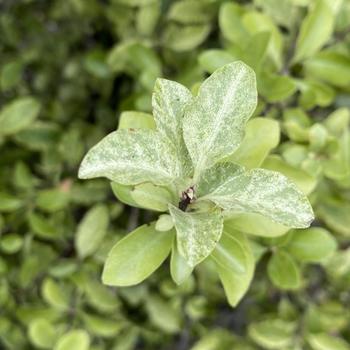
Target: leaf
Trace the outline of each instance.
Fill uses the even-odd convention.
[[[220,238],[223,227],[223,219],[220,210],[215,210],[211,212],[201,213],[194,213],[184,212],[169,203],[169,209],[170,213],[173,218],[177,236],[177,245],[179,252],[185,259],[189,266],[192,268],[205,259],[212,252]]]
[[[279,173],[262,169],[253,169],[246,172],[242,166],[231,163],[220,163],[204,172],[197,188],[197,196],[202,200],[208,200],[212,201],[225,210],[231,211],[256,213],[267,217],[280,224],[291,227],[300,228],[308,227],[314,218],[312,209],[305,195],[303,195],[299,189],[283,175]]]
[[[326,230],[322,228],[318,227],[313,227],[308,229],[302,230],[294,230],[288,242],[288,244],[286,248],[290,254],[291,254],[297,259],[303,262],[321,262],[331,257],[336,250],[337,246],[337,243],[334,237]]]
[[[237,150],[229,157],[226,160],[232,161],[248,168],[255,168],[260,166],[271,150],[279,144],[280,136],[280,130],[279,123],[274,120],[266,118],[255,118],[248,121],[245,132],[245,135],[241,144]]]
[[[293,323],[289,323],[285,321],[277,319],[272,319],[259,322],[253,323],[249,326],[248,331],[249,336],[259,345],[266,349],[285,349],[293,343],[293,332],[295,327]]]
[[[72,330],[65,334],[59,339],[54,348],[54,350],[88,350],[89,348],[90,342],[90,338],[87,332],[83,330]]]
[[[245,257],[245,274],[239,273],[232,269],[230,270],[226,268],[219,264],[216,264],[216,268],[225,291],[226,296],[230,305],[233,307],[235,307],[246,293],[249,287],[253,277],[255,266],[255,260],[248,241],[245,236],[241,233],[237,231],[232,230],[230,227],[225,225],[224,231],[229,234],[242,246]]]
[[[134,111],[125,111],[123,112],[122,112],[119,118],[119,122],[118,129],[131,129],[129,128],[136,129],[156,129],[155,121],[154,120],[152,115],[147,113],[140,112]]]
[[[167,231],[171,230],[174,226],[174,224],[171,216],[167,214],[164,214],[159,216],[157,221],[156,222],[155,227],[157,231]]]
[[[68,296],[61,286],[57,284],[54,280],[48,278],[46,279],[45,279],[42,285],[42,295],[44,300],[56,309],[65,310],[69,308],[69,300]]]
[[[97,204],[87,212],[77,227],[77,231],[75,239],[75,245],[79,255],[82,259],[93,254],[97,250],[103,239],[107,231],[108,226],[109,222],[109,214],[108,209],[105,205]]]
[[[212,259],[218,264],[230,271],[234,271],[238,274],[246,273],[246,266],[247,264],[246,259],[246,255],[243,247],[239,240],[238,240],[233,236],[231,236],[224,231],[220,239],[211,255]]]
[[[110,252],[105,263],[102,278],[104,284],[116,286],[129,286],[137,284],[141,282],[154,272],[162,263],[166,258],[170,251],[174,235],[174,231],[162,232],[156,232],[154,222],[153,224],[141,226],[129,234],[115,245]]]
[[[191,165],[188,153],[183,140],[182,131],[182,125],[185,108],[192,99],[192,94],[187,88],[180,84],[166,79],[157,79],[152,97],[153,112],[158,132],[167,140],[168,140],[177,155],[177,159],[179,159],[183,165],[183,175],[191,173]]]
[[[23,98],[18,98],[7,104],[0,110],[0,135],[12,135],[17,133],[20,131],[25,129],[30,126],[39,114],[40,108],[40,104],[35,98],[31,97],[21,97]]]
[[[294,61],[297,62],[314,55],[330,38],[332,34],[334,21],[334,13],[333,13],[325,0],[316,0],[315,4],[309,8],[308,14],[303,21],[301,27],[297,40]]]
[[[235,151],[242,141],[246,122],[252,114],[256,106],[257,98],[255,74],[248,66],[241,62],[234,62],[223,67],[212,74],[201,86],[198,94],[188,106],[185,113],[183,128],[185,142],[195,167],[195,179],[205,169],[211,166],[221,159]]]
[[[191,274],[193,270],[193,268],[189,266],[185,259],[178,251],[177,245],[175,240],[173,245],[170,264],[170,273],[173,280],[177,285],[179,285],[186,281],[187,279]]]
[[[156,186],[150,183],[145,183],[138,185],[134,186],[130,193],[132,199],[136,202],[137,206],[140,206],[147,209],[163,212],[167,210],[168,203],[173,201],[171,193],[167,189],[163,187]]]
[[[328,335],[328,334],[323,333],[319,333],[317,334],[310,334],[307,338],[307,340],[313,350],[348,350],[350,349],[350,345],[344,340],[338,337]]]
[[[12,194],[0,191],[0,199],[1,197],[0,206],[0,212],[12,212],[18,210],[23,205],[23,201],[19,198],[16,196],[12,195]]]
[[[117,321],[113,319],[110,319],[103,317],[92,315],[84,314],[83,317],[84,322],[88,330],[95,335],[99,337],[106,338],[115,338],[117,334],[121,332],[125,327],[125,323],[122,321]]]
[[[28,336],[32,344],[36,347],[42,349],[52,349],[56,339],[56,332],[52,324],[45,319],[39,318],[30,322],[28,329]]]
[[[268,275],[273,284],[279,288],[285,290],[289,290],[298,289],[301,284],[301,280],[300,271],[298,266],[295,262],[293,258],[286,252],[282,250],[277,250],[270,259],[267,267]]]
[[[157,132],[150,130],[136,130],[132,131],[122,129],[111,133],[91,149],[87,154],[83,160],[79,170],[79,178],[86,179],[97,177],[106,177],[111,180],[126,185],[130,185],[145,182],[151,182],[160,185],[165,185],[170,183],[179,175],[175,155],[171,153],[169,147],[161,140],[160,136]]]
[[[212,16],[213,12],[208,5],[209,2],[204,1],[199,3],[197,0],[184,0],[173,3],[167,15],[168,19],[180,23],[187,24],[204,23],[209,22]]]
[[[211,73],[225,65],[237,60],[237,57],[234,56],[230,53],[224,50],[214,49],[205,50],[205,51],[199,55],[198,59],[200,66],[208,72]]]
[[[70,193],[60,188],[51,188],[53,189],[48,189],[38,192],[38,195],[36,201],[37,206],[44,211],[50,213],[56,212],[63,209],[68,205],[70,198]]]

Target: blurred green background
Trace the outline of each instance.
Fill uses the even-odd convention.
[[[113,350],[146,349],[183,350],[240,350],[263,349],[300,350],[350,350],[350,248],[350,34],[350,0],[178,0],[0,0],[0,349]],[[115,129],[123,111],[151,111],[151,95],[155,79],[160,76],[178,81],[195,91],[207,75],[223,64],[240,59],[252,66],[257,74],[259,102],[255,115],[277,120],[280,126],[280,143],[270,161],[309,194],[317,217],[314,227],[328,238],[320,243],[310,239],[305,246],[296,248],[290,264],[277,263],[281,270],[274,274],[266,269],[294,232],[289,232],[278,238],[251,238],[258,265],[250,291],[236,309],[229,308],[216,273],[209,264],[201,264],[190,279],[178,287],[171,280],[167,263],[140,286],[124,288],[106,288],[100,280],[103,263],[111,246],[133,228],[156,217],[154,213],[128,207],[117,200],[106,180],[77,181],[77,170],[83,155],[106,134]],[[88,249],[77,247],[77,235],[88,231],[96,239]],[[321,247],[316,258],[309,255],[316,246]],[[331,245],[331,255],[322,260],[322,249],[328,253]],[[260,138],[268,140],[271,136],[267,130]]]

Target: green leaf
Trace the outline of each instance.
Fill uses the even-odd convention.
[[[138,185],[134,186],[130,193],[132,199],[136,202],[138,206],[152,210],[163,212],[167,210],[168,203],[172,201],[172,196],[170,192],[166,188],[162,187],[156,186],[150,183],[145,183]]]
[[[147,113],[134,111],[125,111],[120,114],[119,120],[118,129],[156,129],[156,127],[154,119],[152,115]]]
[[[192,268],[205,259],[212,252],[220,238],[223,227],[223,219],[220,210],[215,210],[211,212],[201,213],[196,213],[184,212],[169,203],[169,209],[170,213],[173,218],[177,234],[177,244],[179,252],[185,259],[190,267]]]
[[[25,129],[32,124],[39,114],[40,108],[40,104],[37,100],[32,97],[23,97],[15,100],[9,103],[3,107],[0,111],[0,135],[10,135],[18,133],[20,131]]]
[[[205,169],[211,166],[221,159],[235,151],[240,144],[244,136],[245,124],[254,111],[257,101],[256,82],[254,72],[242,62],[234,62],[223,67],[212,74],[201,86],[198,94],[188,106],[185,114],[183,128],[185,142],[195,167],[195,178]]]
[[[120,333],[123,328],[125,328],[125,323],[120,321],[116,321],[116,320],[98,316],[85,314],[84,313],[83,318],[84,322],[88,330],[95,335],[99,337],[106,338],[115,338],[118,333]]]
[[[334,14],[325,0],[316,0],[312,7],[310,6],[308,14],[305,18],[301,26],[300,32],[298,36],[294,60],[296,62],[312,56],[329,40],[332,34],[334,21]]]
[[[237,60],[237,58],[235,57],[230,53],[224,50],[214,49],[209,49],[200,54],[198,58],[199,63],[203,69],[204,69],[208,72],[211,73],[225,65]]]
[[[350,83],[350,59],[348,56],[341,53],[330,51],[324,51],[315,55],[311,58],[305,61],[304,65],[306,74],[314,78],[322,80],[333,85],[337,87],[347,87]]]
[[[30,322],[28,329],[28,336],[32,344],[36,347],[42,349],[52,349],[55,343],[56,339],[56,332],[52,324],[45,319],[39,318]]]
[[[158,131],[172,146],[177,157],[183,165],[183,171],[182,175],[189,174],[191,170],[191,165],[186,147],[185,146],[182,134],[182,125],[185,108],[192,99],[192,94],[187,88],[180,84],[166,79],[157,79],[154,89],[152,100],[153,112]]]
[[[42,285],[42,295],[45,301],[55,308],[61,310],[65,310],[69,308],[69,299],[67,293],[63,290],[61,286],[57,284],[54,280],[48,278],[46,279],[45,279]]]
[[[97,250],[103,239],[107,231],[108,226],[109,222],[109,216],[108,209],[105,205],[97,204],[87,212],[77,227],[77,231],[75,239],[75,245],[79,255],[82,259],[93,254]]]
[[[277,223],[259,214],[251,213],[227,213],[225,221],[225,224],[229,224],[232,228],[245,233],[258,236],[267,237],[277,237],[285,234],[290,228]]]
[[[204,172],[197,188],[197,196],[202,200],[208,200],[212,201],[225,210],[240,212],[248,212],[260,214],[269,218],[276,222],[290,227],[301,228],[308,227],[314,218],[312,209],[305,195],[303,195],[299,189],[283,175],[277,172],[261,169],[253,169],[246,172],[242,166],[231,163],[220,163]]]
[[[331,257],[336,250],[337,246],[337,243],[334,237],[326,230],[322,228],[317,227],[313,227],[308,229],[302,230],[294,230],[288,242],[288,244],[286,248],[290,254],[291,254],[297,259],[304,262],[321,262]]]
[[[249,326],[248,331],[249,336],[254,340],[254,342],[261,346],[265,349],[285,349],[293,343],[293,332],[295,327],[293,323],[289,323],[285,321],[277,319],[273,319],[254,323]]]
[[[277,250],[279,251],[275,252],[269,261],[267,269],[268,271],[268,275],[273,284],[279,288],[284,290],[291,290],[300,288],[301,282],[300,269],[291,256],[286,252],[282,250]]]
[[[274,120],[266,118],[256,118],[249,120],[246,127],[244,139],[239,147],[231,156],[226,159],[242,165],[248,168],[256,168],[260,166],[271,150],[279,144],[280,136],[280,130],[279,123]]]
[[[52,213],[64,209],[68,205],[70,198],[70,194],[62,189],[60,188],[52,188],[54,189],[41,190],[38,194],[36,201],[37,206],[41,209],[46,212]]]
[[[13,195],[9,193],[4,192],[0,192],[0,199],[1,197],[0,206],[0,212],[10,212],[18,210],[23,204],[23,201],[16,196]]]
[[[88,350],[90,345],[90,338],[88,334],[85,330],[72,330],[65,334],[59,339],[54,348],[54,350]]]
[[[10,233],[0,237],[0,250],[5,253],[8,254],[14,254],[18,252],[19,252],[22,247],[24,242],[22,237],[19,235],[15,233]]]
[[[130,205],[128,206],[140,207],[131,196],[131,193],[134,188],[134,186],[130,186],[119,184],[115,182],[111,182],[111,186],[113,193],[118,199],[120,201],[125,204]]]
[[[224,230],[220,239],[211,255],[211,256],[216,263],[222,267],[227,269],[230,271],[234,271],[238,274],[246,273],[246,267],[247,263],[246,258],[246,254],[242,245],[235,237],[228,234]]]
[[[85,179],[104,176],[113,181],[126,185],[130,185],[145,182],[151,182],[160,185],[165,185],[171,183],[179,174],[177,167],[177,160],[166,143],[161,140],[160,136],[157,132],[150,130],[125,130],[121,129],[108,135],[88,152],[83,160],[79,170],[79,177]]]
[[[230,305],[233,307],[235,307],[246,293],[250,285],[251,281],[253,277],[255,266],[255,259],[248,241],[245,236],[245,235],[237,231],[232,230],[231,228],[225,225],[224,231],[232,237],[235,241],[239,243],[243,249],[243,252],[245,256],[245,274],[239,273],[232,269],[228,269],[219,264],[216,264],[216,268],[225,291],[226,296]]]
[[[174,226],[174,224],[171,216],[167,214],[164,214],[159,216],[157,221],[155,225],[156,230],[159,231],[167,231],[171,230]]]
[[[104,284],[116,286],[129,286],[137,284],[141,282],[154,272],[162,263],[166,258],[170,251],[174,235],[174,231],[162,232],[156,232],[154,222],[153,224],[141,226],[129,234],[115,245],[110,252],[105,263],[102,278]]]
[[[197,0],[184,0],[173,3],[167,15],[168,19],[176,22],[186,24],[205,23],[210,21],[213,12],[208,5],[209,2],[207,1],[198,2]]]
[[[262,168],[279,172],[281,173],[293,181],[301,191],[307,195],[313,191],[317,184],[317,179],[307,173],[301,169],[290,165],[283,160],[280,156],[276,155],[272,155],[267,157],[262,165]]]
[[[176,240],[174,240],[171,257],[170,266],[170,270],[171,276],[174,282],[178,285],[179,285],[186,281],[187,279],[191,274],[193,270],[193,268],[189,266],[185,259],[178,251]]]
[[[328,334],[323,333],[319,333],[317,334],[310,334],[307,338],[307,340],[313,350],[348,350],[350,349],[350,345],[344,340],[338,337],[328,335]]]

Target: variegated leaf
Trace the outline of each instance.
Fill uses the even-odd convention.
[[[201,171],[212,166],[221,159],[233,153],[238,147],[243,139],[245,126],[246,122],[252,114],[256,106],[257,100],[256,80],[254,71],[242,62],[238,61],[224,66],[216,71],[201,85],[198,95],[189,104],[185,112],[183,128],[184,139],[195,167],[195,181],[199,176]]]
[[[248,212],[260,214],[289,227],[302,228],[308,227],[314,218],[313,212],[310,204],[306,196],[286,177],[278,172],[262,169],[253,169],[246,172],[243,167],[230,163],[222,163],[216,165],[204,173],[197,188],[197,196],[212,201],[224,209],[239,212]]]
[[[151,182],[158,185],[166,185],[170,183],[179,176],[179,166],[176,156],[162,139],[159,133],[152,130],[139,130],[123,129],[111,133],[103,139],[89,151],[83,160],[79,170],[79,177],[83,179],[98,177],[106,177],[111,180],[126,185],[130,185],[145,182]]]
[[[212,252],[220,238],[223,227],[223,218],[219,209],[211,212],[201,213],[196,213],[184,212],[170,204],[169,209],[170,213],[173,218],[177,234],[178,249],[180,253],[186,260],[189,266],[193,267],[202,261]]]

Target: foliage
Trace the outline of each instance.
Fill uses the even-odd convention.
[[[66,1],[6,0],[0,3],[0,253],[0,349],[190,349],[194,350],[305,349],[350,349],[349,318],[350,152],[349,124],[350,120],[350,3],[346,0],[260,0],[244,1],[222,0],[70,0]],[[111,187],[106,179],[78,180],[78,167],[89,149],[85,164],[113,158],[113,162],[84,176],[104,175],[113,180]],[[181,194],[197,197],[184,211],[178,208]],[[311,213],[307,195],[316,216],[310,229]],[[142,164],[142,172],[129,167]],[[270,192],[279,186],[283,193]],[[107,287],[104,283],[128,287]]]

